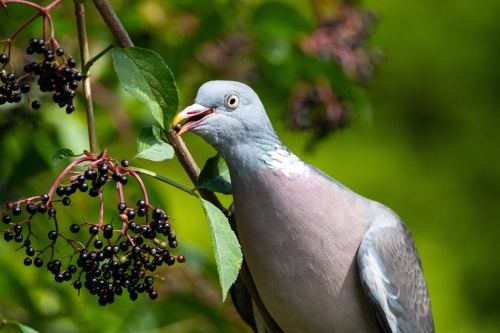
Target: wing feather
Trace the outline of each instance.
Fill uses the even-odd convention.
[[[357,257],[362,285],[380,325],[384,332],[393,333],[399,332],[403,333],[412,332],[434,332],[434,326],[429,296],[423,274],[419,256],[409,230],[396,214],[384,206],[380,205],[378,216],[365,235],[360,246]]]

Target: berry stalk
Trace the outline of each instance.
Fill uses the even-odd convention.
[[[38,10],[38,13],[33,16],[17,29],[10,38],[0,41],[0,43],[6,42],[10,44],[13,40],[23,29],[37,18],[43,15],[44,19],[44,34],[43,36],[46,41],[46,18],[49,22],[49,25],[51,29],[51,40],[55,39],[54,38],[54,32],[52,19],[49,12],[65,0],[56,0],[47,6],[43,7],[32,2],[27,1],[23,0],[0,0],[0,4],[7,12],[7,4],[14,4],[14,3],[26,5],[34,8]]]

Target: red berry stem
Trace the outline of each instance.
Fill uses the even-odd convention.
[[[46,40],[46,24],[45,20],[49,20],[49,25],[51,29],[51,40],[54,36],[54,32],[52,19],[49,12],[65,0],[56,0],[54,1],[46,7],[43,7],[32,2],[21,0],[0,0],[0,4],[6,9],[7,4],[22,4],[33,7],[38,10],[38,13],[36,14],[28,20],[15,31],[10,38],[0,41],[0,43],[6,42],[10,44],[15,37],[28,25],[40,16],[44,16],[44,40]],[[10,49],[9,51],[9,58],[10,56]]]
[[[117,182],[117,187],[119,194],[120,203],[124,203],[125,202],[123,190],[122,184],[119,182]]]
[[[93,155],[89,155],[91,156],[85,156],[74,161],[70,164],[66,168],[58,177],[51,188],[48,194],[50,198],[51,197],[56,189],[73,167],[86,161],[94,161],[98,158],[97,157]],[[103,154],[105,153],[104,151]]]
[[[98,194],[99,200],[99,226],[105,225],[104,224],[104,204],[102,186],[99,190],[99,196]]]

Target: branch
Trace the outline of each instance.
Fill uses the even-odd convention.
[[[94,154],[97,152],[97,145],[92,100],[90,81],[90,78],[86,72],[83,78],[83,88],[86,111],[87,119],[90,152]],[[85,17],[85,9],[83,4],[75,1],[75,14],[77,22],[78,35],[82,64],[82,68],[86,68],[90,58],[86,32]]]
[[[198,178],[200,173],[200,169],[194,160],[192,156],[185,145],[182,139],[172,130],[165,130],[164,132],[168,140],[173,147],[176,155],[181,165],[184,169],[187,174],[194,185],[194,186],[198,186]],[[215,194],[211,191],[202,188],[198,188],[198,192],[199,192],[202,198],[210,202],[223,212],[226,217],[230,217],[230,212],[224,207]]]
[[[123,48],[132,47],[134,46],[132,41],[120,21],[113,9],[107,0],[93,0],[93,3],[115,38],[119,46]]]

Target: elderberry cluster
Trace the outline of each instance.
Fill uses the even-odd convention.
[[[84,272],[73,284],[74,288],[79,289],[85,287],[91,294],[99,296],[99,304],[104,305],[113,302],[115,295],[121,296],[124,290],[127,291],[131,300],[136,300],[139,293],[147,293],[151,299],[156,299],[158,294],[153,287],[154,277],[150,274],[163,264],[170,266],[174,264],[176,259],[166,247],[177,247],[176,235],[172,233],[169,223],[161,216],[154,226],[141,226],[132,221],[128,223],[129,235],[134,234],[129,239],[106,246],[103,241],[98,239],[93,242],[93,250],[81,250],[76,264]],[[104,226],[102,233],[103,239],[112,238],[113,227],[109,224]],[[156,236],[156,232],[168,235],[169,243],[159,240]],[[98,235],[99,229],[94,226],[87,231],[92,235]],[[53,272],[59,281],[63,281],[64,276],[60,276],[61,272]],[[184,256],[177,256],[177,261],[185,262]],[[78,232],[78,225],[71,226],[73,232]],[[153,215],[157,215],[160,210],[153,210]]]
[[[76,65],[75,59],[66,57],[63,49],[59,48],[54,51],[46,47],[46,43],[43,39],[32,38],[26,51],[27,54],[32,54],[43,55],[39,62],[32,62],[24,67],[24,71],[39,76],[37,83],[41,92],[54,92],[53,97],[53,101],[61,107],[66,107],[66,112],[69,114],[75,110],[72,99],[76,96],[74,91],[78,86],[78,81],[81,81],[83,77],[82,73],[74,69]],[[58,56],[61,60],[61,65],[57,60]]]
[[[83,287],[92,295],[97,295],[100,306],[113,303],[116,297],[125,294],[134,302],[140,293],[147,293],[150,299],[156,299],[158,294],[153,285],[159,277],[152,274],[162,265],[170,266],[177,262],[182,263],[186,261],[183,255],[172,255],[171,250],[178,247],[177,236],[172,227],[169,216],[161,209],[153,207],[150,203],[143,199],[138,200],[135,205],[129,206],[124,202],[118,203],[115,218],[106,223],[102,220],[97,223],[87,222],[65,226],[59,223],[57,212],[64,207],[72,207],[71,197],[76,193],[88,192],[91,197],[98,197],[103,207],[103,199],[102,192],[108,182],[114,183],[113,188],[123,191],[123,186],[127,184],[130,171],[127,160],[119,164],[105,157],[89,163],[86,171],[68,172],[68,178],[61,178],[61,184],[55,184],[49,193],[15,202],[8,202],[5,209],[0,212],[3,224],[7,229],[2,230],[4,241],[20,243],[26,254],[24,266],[46,267],[57,283],[70,282],[79,292]],[[44,235],[39,235],[35,230],[38,216],[47,225],[46,219],[52,220],[54,227]],[[37,242],[37,249],[31,244],[34,237]],[[66,252],[60,247],[66,246]]]
[[[22,98],[20,93],[27,93],[30,89],[29,85],[25,84],[20,85],[16,80],[16,75],[12,72],[6,72],[5,68],[9,61],[9,57],[5,54],[0,54],[0,66],[1,64],[0,78],[2,85],[0,85],[0,105],[7,103],[16,103],[20,102]]]
[[[28,82],[31,78],[35,78],[41,92],[46,92],[53,93],[52,100],[61,108],[65,107],[66,113],[71,114],[75,109],[73,102],[75,95],[75,91],[83,78],[83,74],[75,69],[76,63],[75,59],[65,54],[64,48],[51,49],[51,43],[47,42],[42,39],[32,38],[25,52],[29,55],[42,55],[38,61],[34,61],[24,66],[24,75],[17,77],[14,72],[8,72],[4,69],[9,62],[9,57],[5,54],[0,54],[0,64],[2,64],[2,69],[0,78],[3,84],[0,88],[0,104],[20,102],[22,98],[21,94],[27,94],[30,101],[31,99],[28,94],[31,88]],[[30,106],[34,109],[38,109],[42,106],[38,100],[32,100]]]

